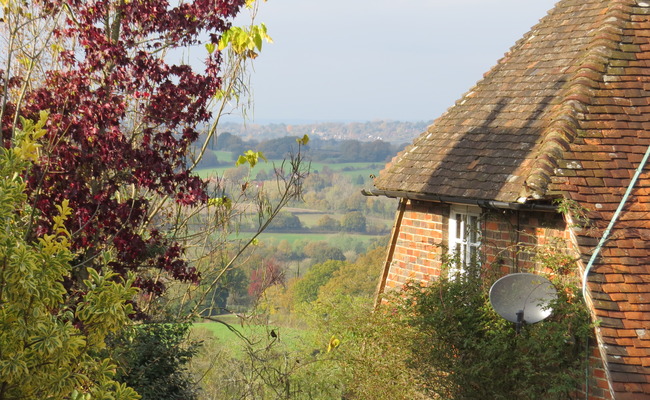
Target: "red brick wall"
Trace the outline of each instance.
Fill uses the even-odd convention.
[[[571,243],[569,230],[561,214],[551,213],[505,210],[483,210],[481,225],[482,234],[481,247],[481,256],[484,264],[497,266],[501,275],[513,272],[536,270],[539,266],[534,256],[540,249],[552,247],[559,250]],[[409,201],[406,206],[401,222],[395,233],[397,237],[392,257],[388,262],[390,266],[386,277],[385,290],[397,289],[410,280],[425,283],[440,276],[442,267],[441,256],[447,249],[448,239],[447,230],[451,205],[447,204]],[[606,377],[598,349],[594,344],[590,362],[589,385],[588,400],[611,400]],[[577,391],[575,399],[586,399],[584,391]]]
[[[544,212],[534,212],[507,210],[487,210],[483,212],[482,248],[485,264],[490,265],[497,264],[501,266],[501,274],[516,272],[538,270],[541,264],[536,261],[536,256],[550,249],[566,252],[570,251],[566,247],[570,237],[563,218],[561,214]]]
[[[428,282],[441,274],[441,253],[443,249],[444,241],[447,237],[444,231],[448,220],[449,206],[437,203],[409,202],[404,213],[401,223],[396,233],[398,235],[394,251],[386,281],[386,289],[398,288],[410,280],[415,280],[423,282]]]
[[[602,363],[600,352],[594,340],[592,340],[590,344],[591,352],[589,359],[589,367],[588,380],[589,384],[588,388],[588,392],[585,393],[584,386],[571,397],[574,399],[602,400],[613,400],[610,390],[605,370]]]
[[[409,201],[397,233],[397,239],[386,282],[386,288],[398,288],[409,280],[427,282],[441,275],[441,254],[446,250],[448,242],[447,229],[450,210],[450,205],[445,204]],[[568,232],[561,215],[552,213],[537,213],[495,210],[484,211],[482,221],[482,258],[486,264],[498,263],[502,268],[502,274],[534,269],[533,255],[537,246],[551,245],[555,239],[568,239]]]

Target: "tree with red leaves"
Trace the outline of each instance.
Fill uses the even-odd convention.
[[[185,248],[173,219],[176,207],[195,207],[208,203],[207,184],[191,172],[196,160],[190,158],[190,148],[199,139],[201,127],[209,126],[208,138],[215,133],[213,101],[227,97],[233,88],[224,82],[224,32],[231,37],[230,22],[242,7],[252,5],[253,0],[187,0],[171,4],[165,0],[7,0],[0,24],[5,40],[5,51],[0,68],[0,89],[3,95],[0,111],[0,131],[5,147],[11,147],[20,123],[18,116],[38,121],[40,111],[48,110],[47,133],[41,143],[41,155],[26,177],[34,211],[32,226],[33,238],[49,232],[57,205],[66,199],[74,212],[67,224],[76,256],[68,288],[73,294],[88,267],[100,268],[107,265],[121,275],[133,270],[137,275],[136,285],[145,293],[159,295],[165,291],[165,280],[198,281],[200,273],[183,259]],[[196,45],[204,58],[202,69],[182,64],[169,55],[176,49]],[[243,56],[250,58],[261,45],[255,36]]]
[[[257,301],[259,300],[265,290],[274,285],[285,283],[285,272],[276,259],[266,259],[259,268],[252,270],[249,285],[247,290],[250,297]]]

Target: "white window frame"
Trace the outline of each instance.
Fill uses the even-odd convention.
[[[453,279],[458,274],[465,274],[467,263],[471,261],[479,262],[479,250],[481,243],[481,210],[479,207],[471,206],[452,205],[450,210],[448,236],[449,254],[452,260],[458,260],[450,266],[449,273],[449,277]]]

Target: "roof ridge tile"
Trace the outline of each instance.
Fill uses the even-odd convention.
[[[623,29],[630,17],[632,7],[627,0],[614,0],[609,3],[603,15],[602,25],[596,28],[592,39],[584,52],[585,56],[578,64],[577,69],[567,83],[565,92],[548,126],[542,134],[542,141],[528,177],[525,181],[519,197],[538,199],[546,196],[551,179],[549,172],[549,167],[555,170],[569,144],[573,142],[578,132],[578,119],[593,97],[593,88],[597,86],[598,81],[603,80],[607,70],[607,64],[614,54],[623,53],[619,48],[619,44],[623,35]]]

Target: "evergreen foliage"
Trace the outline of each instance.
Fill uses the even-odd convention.
[[[117,330],[127,323],[133,307],[127,303],[135,294],[132,276],[125,280],[119,279],[112,273],[86,269],[88,278],[83,281],[83,293],[76,309],[71,307],[63,282],[70,275],[73,268],[84,268],[70,264],[74,257],[71,251],[70,234],[64,224],[73,212],[66,199],[56,206],[58,212],[53,215],[46,232],[34,240],[30,240],[33,211],[27,202],[26,185],[23,176],[33,161],[37,161],[39,147],[34,141],[44,134],[43,126],[48,115],[42,112],[37,124],[24,119],[12,148],[0,148],[0,399],[137,399],[137,395],[132,389],[113,380],[115,365],[110,359],[98,356],[96,352],[104,347],[106,335]],[[101,257],[106,264],[110,257]]]
[[[111,350],[114,358],[119,361],[120,368],[116,379],[133,388],[142,396],[142,400],[189,400],[198,399],[198,388],[188,371],[188,365],[193,356],[198,352],[199,342],[187,341],[190,324],[174,323],[146,323],[130,327],[123,331],[111,341]]]

